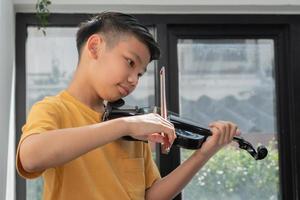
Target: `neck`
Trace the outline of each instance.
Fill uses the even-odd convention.
[[[88,83],[89,83],[84,77],[82,72],[79,73],[80,70],[78,66],[77,69],[72,80],[67,89],[67,90],[72,96],[92,109],[98,112],[104,112],[104,103],[103,99],[100,98],[97,93]]]

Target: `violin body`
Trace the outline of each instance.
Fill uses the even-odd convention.
[[[169,115],[168,118],[169,121],[174,124],[176,134],[177,138],[175,139],[173,144],[182,148],[194,150],[201,148],[202,144],[204,143],[206,139],[209,134],[209,130],[206,130],[196,126],[192,126],[185,121],[174,115]],[[109,103],[106,107],[106,111],[103,116],[103,121],[114,119],[121,117],[125,117],[139,115],[146,114],[145,110],[141,108],[136,107],[132,109],[119,109],[118,107],[123,105],[124,104],[119,101],[114,103]],[[123,139],[129,141],[141,141],[136,139],[129,136],[124,136]],[[148,141],[144,141],[142,142],[146,142]]]
[[[202,128],[192,124],[189,124],[184,120],[178,117],[173,115],[168,115],[168,120],[174,125],[177,138],[175,140],[173,144],[182,148],[189,149],[193,150],[201,148],[202,145],[206,140],[209,135],[211,135],[209,130],[205,129]]]
[[[207,137],[202,135],[191,133],[187,131],[185,131],[181,129],[176,129],[176,134],[177,138],[174,141],[173,145],[175,145],[182,148],[186,149],[195,150],[201,148],[202,144],[205,142]]]

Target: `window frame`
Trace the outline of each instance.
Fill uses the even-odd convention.
[[[286,26],[278,25],[267,25],[259,26],[250,24],[234,26],[236,25],[227,25],[224,30],[223,25],[182,25],[169,27],[169,48],[170,58],[177,58],[177,49],[176,47],[178,39],[274,39],[275,75],[275,101],[276,111],[275,115],[277,124],[277,132],[282,134],[277,135],[278,138],[279,168],[282,168],[284,164],[288,162],[287,157],[283,157],[282,155],[290,154],[286,139],[287,139],[284,135],[288,134],[286,129],[288,126],[281,116],[288,116],[285,109],[283,109],[278,105],[287,105],[288,103],[286,98],[281,98],[288,95],[283,86],[283,81],[279,85],[279,80],[285,80],[286,70],[284,67],[287,63],[284,57],[287,56],[283,51],[287,51],[287,47],[284,42],[286,38],[287,32]],[[173,68],[169,71],[168,76],[173,80],[172,85],[175,88],[179,88],[178,73],[178,64],[177,59],[170,59],[169,62]],[[179,113],[179,89],[175,90],[171,88],[169,90],[175,92],[171,94],[170,99],[175,99],[176,101],[168,102],[174,107],[171,107],[172,111]],[[287,182],[287,179],[282,177],[290,177],[286,172],[280,170],[281,175],[279,176],[281,186],[285,186]],[[279,187],[282,200],[283,199],[290,199],[290,198],[282,194],[283,187]]]
[[[158,44],[159,42],[162,54],[161,58],[158,62],[158,66],[167,66],[167,77],[166,81],[167,91],[167,102],[171,111],[178,112],[179,105],[178,90],[178,75],[176,49],[172,46],[178,37],[184,36],[193,36],[199,38],[194,31],[196,27],[219,27],[218,31],[206,31],[207,36],[216,33],[216,36],[220,36],[220,30],[230,27],[237,28],[246,27],[226,34],[230,36],[235,34],[255,37],[268,35],[275,38],[275,55],[277,60],[276,75],[277,125],[279,147],[280,185],[281,199],[300,199],[300,184],[300,175],[298,172],[300,168],[300,160],[296,158],[300,157],[300,134],[296,134],[300,131],[300,111],[300,95],[300,79],[296,77],[300,72],[300,55],[300,15],[252,15],[236,14],[232,15],[202,14],[192,14],[180,15],[170,14],[166,15],[160,14],[138,14],[136,15],[144,25],[156,27]],[[19,141],[22,127],[26,119],[26,82],[25,49],[28,26],[37,26],[38,22],[34,13],[16,13],[16,99],[15,103],[16,113],[16,150]],[[71,27],[75,27],[81,22],[89,18],[93,14],[67,14],[51,13],[49,20],[49,26]],[[179,148],[173,147],[169,155],[157,154],[157,164],[163,177],[166,175],[180,164],[180,152]],[[21,200],[26,199],[26,180],[23,179],[16,175],[16,200]],[[159,69],[155,70],[155,104],[159,106]],[[269,27],[269,35],[262,31],[265,27]],[[180,193],[175,199],[178,200],[182,198]],[[159,145],[156,149],[160,152]],[[176,27],[180,29],[176,33]]]

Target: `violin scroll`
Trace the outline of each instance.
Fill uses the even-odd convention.
[[[265,158],[267,156],[268,152],[267,148],[265,146],[261,145],[257,147],[257,150],[255,150],[253,146],[248,142],[244,140],[245,139],[238,137],[233,138],[236,140],[239,145],[239,148],[246,150],[255,160],[261,160]]]

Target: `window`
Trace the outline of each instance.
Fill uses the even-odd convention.
[[[262,143],[269,148],[269,154],[267,158],[257,162],[245,151],[236,150],[237,145],[222,150],[209,161],[197,174],[185,189],[183,199],[225,199],[278,199],[279,193],[279,174],[277,142],[275,89],[274,70],[274,41],[270,39],[179,39],[177,45],[179,74],[180,115],[202,124],[206,128],[210,122],[223,119],[237,123],[242,132],[242,136],[256,146]],[[192,151],[181,149],[181,161],[185,161]]]
[[[167,98],[168,108],[186,118],[192,118],[204,126],[211,120],[223,118],[237,122],[244,133],[244,137],[256,146],[259,142],[267,145],[274,138],[275,143],[271,145],[273,149],[267,158],[272,158],[272,163],[265,164],[263,160],[254,162],[244,150],[224,149],[201,170],[183,192],[183,196],[179,195],[174,199],[214,199],[220,197],[224,199],[250,199],[249,192],[259,195],[262,187],[266,195],[261,199],[299,199],[299,184],[300,176],[297,170],[300,166],[298,161],[300,140],[297,134],[300,129],[299,101],[300,97],[298,90],[300,83],[298,78],[300,61],[299,53],[300,49],[299,33],[300,29],[300,16],[295,15],[141,15],[135,15],[147,26],[155,27],[155,31],[162,55],[156,66],[167,66]],[[58,52],[50,52],[51,58],[29,56],[28,43],[42,38],[30,29],[37,26],[34,14],[27,14],[17,13],[16,20],[16,127],[17,133],[16,140],[17,144],[20,137],[20,131],[26,119],[26,110],[37,100],[46,95],[54,93],[67,84],[73,72],[75,64],[70,62],[66,59],[62,61]],[[45,44],[51,40],[68,41],[73,34],[77,25],[90,16],[82,14],[53,14],[50,20],[48,34],[44,39]],[[159,71],[154,67],[149,66],[147,77],[142,77],[141,93],[137,93],[126,100],[128,104],[143,106],[159,104],[159,92],[158,81]],[[174,146],[168,156],[157,153],[157,163],[163,177],[177,167],[191,152]],[[225,165],[217,166],[213,163],[221,159],[230,159],[230,164],[234,161],[241,162],[241,157],[245,158],[248,164],[247,169],[240,169],[240,164],[233,173],[225,173]],[[26,181],[16,176],[16,200],[30,199],[32,194],[26,190]],[[267,172],[258,171],[259,177],[266,177],[268,172],[273,179],[255,182],[251,182],[253,170],[263,170]],[[214,175],[207,179],[205,175],[212,165],[216,166]],[[217,184],[209,191],[202,191],[209,184]],[[243,187],[235,187],[235,181],[244,182]],[[43,65],[35,64],[39,59],[46,60]],[[188,90],[188,84],[194,86],[195,91]],[[42,55],[46,52],[42,49],[35,53]],[[217,191],[224,191],[224,196],[217,195]],[[38,66],[32,69],[28,69],[29,61],[31,66]],[[195,112],[195,106],[202,112]],[[237,171],[245,173],[237,175]],[[47,88],[43,92],[42,87]]]

